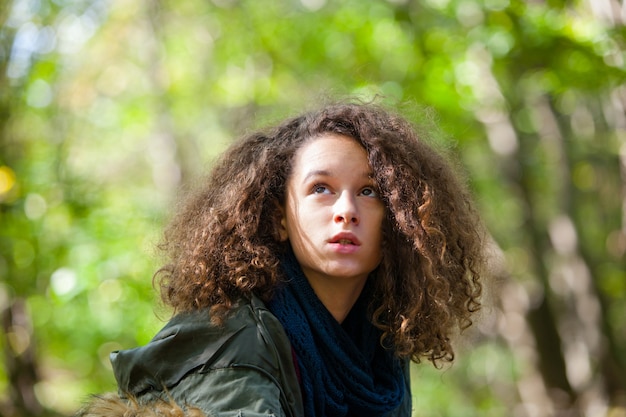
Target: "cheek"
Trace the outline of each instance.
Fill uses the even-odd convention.
[[[378,217],[377,218],[376,225],[377,225],[374,233],[375,237],[378,242],[377,248],[379,255],[380,258],[382,258],[382,249],[384,232],[383,231],[385,219],[385,215],[384,210],[381,210]]]
[[[299,220],[301,217],[300,213],[297,211],[296,206],[292,201],[288,201],[287,205],[285,209],[285,214],[281,222],[284,226],[285,232],[289,240],[293,242],[297,240],[303,233],[301,225]]]
[[[285,199],[285,203],[281,207],[281,218],[280,222],[281,228],[281,235],[284,239],[282,240],[292,240],[294,233],[294,225],[296,224],[295,220],[297,219],[296,206],[292,193],[288,191]]]
[[[382,236],[383,232],[383,225],[385,221],[386,214],[386,210],[382,205],[380,208],[379,206],[372,217],[373,218],[372,223],[376,224],[377,231],[378,231],[381,236]]]

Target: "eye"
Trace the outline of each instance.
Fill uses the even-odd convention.
[[[378,197],[378,193],[375,189],[374,187],[366,187],[361,190],[361,194],[364,196],[371,197]]]
[[[330,192],[327,186],[322,184],[317,184],[312,187],[312,192],[315,194],[325,194]]]

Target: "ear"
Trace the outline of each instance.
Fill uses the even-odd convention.
[[[284,242],[288,240],[288,233],[286,223],[286,214],[285,209],[282,205],[278,204],[278,211],[280,218],[280,223],[278,227],[278,233],[281,242]]]

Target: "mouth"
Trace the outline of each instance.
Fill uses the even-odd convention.
[[[329,240],[329,243],[343,245],[341,246],[346,246],[350,245],[355,246],[360,246],[360,242],[356,237],[351,234],[345,233],[343,233],[336,236]]]

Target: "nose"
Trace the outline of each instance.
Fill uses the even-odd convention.
[[[334,205],[334,221],[338,223],[344,223],[349,224],[351,223],[358,224],[360,220],[356,203],[355,197],[346,192],[344,192],[339,195]]]

